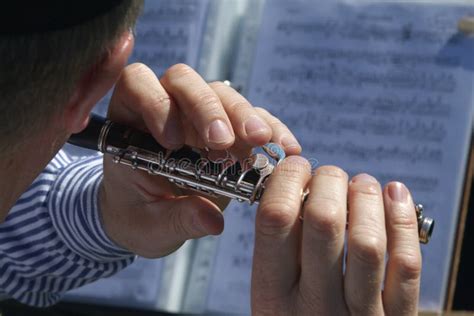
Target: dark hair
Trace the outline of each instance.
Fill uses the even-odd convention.
[[[93,18],[84,23],[63,29],[49,32],[42,32],[0,36],[0,153],[6,153],[31,133],[37,133],[71,96],[78,81],[84,73],[100,61],[122,33],[133,27],[144,3],[140,0],[124,0],[109,11]]]

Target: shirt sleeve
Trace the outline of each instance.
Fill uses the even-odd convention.
[[[114,274],[132,262],[135,255],[117,245],[107,236],[101,221],[98,197],[102,176],[102,155],[73,160],[61,151],[16,203],[0,227],[0,292],[29,305],[43,307],[56,303],[66,291]]]

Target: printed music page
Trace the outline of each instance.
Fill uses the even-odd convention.
[[[156,260],[138,258],[133,264],[109,278],[102,279],[95,282],[76,289],[66,294],[65,299],[71,301],[84,302],[102,305],[122,306],[140,308],[147,308],[152,309],[156,308],[160,291],[160,283],[162,279],[163,260]]]
[[[430,244],[422,246],[423,260],[422,284],[420,310],[442,310],[446,291],[452,251],[473,119],[474,36],[457,31],[458,21],[465,15],[474,15],[474,5],[411,2],[391,3],[356,1],[294,1],[274,0],[266,2],[247,91],[249,100],[256,106],[265,107],[285,122],[297,136],[304,149],[303,155],[316,165],[339,165],[352,176],[363,171],[376,176],[383,185],[392,180],[402,181],[410,188],[416,202],[425,205],[425,215],[437,220]],[[208,299],[210,310],[248,312],[253,234],[253,213],[256,209],[235,204],[234,208],[226,209],[226,230],[220,242],[214,269],[215,273]]]

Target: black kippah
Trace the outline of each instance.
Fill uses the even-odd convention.
[[[7,0],[0,4],[0,34],[5,35],[15,35],[35,33],[41,33],[66,29],[86,22],[96,17],[104,14],[123,2],[123,0],[23,0]]]

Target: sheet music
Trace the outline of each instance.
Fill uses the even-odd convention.
[[[110,278],[102,279],[67,293],[65,297],[68,300],[93,303],[103,305],[123,306],[141,308],[155,308],[157,305],[160,289],[163,265],[163,260],[155,260],[138,258],[134,263]]]
[[[229,312],[250,315],[250,303],[249,299],[250,287],[250,276],[252,265],[252,261],[254,238],[254,224],[256,209],[255,205],[251,207],[246,204],[233,201],[229,206],[224,213],[225,221],[225,229],[223,234],[220,238],[217,253],[214,264],[207,300],[207,310],[210,312]]]
[[[422,247],[423,259],[421,306],[422,310],[442,310],[445,295],[462,186],[473,116],[473,104],[474,38],[457,32],[457,21],[466,14],[474,14],[474,6],[433,3],[384,3],[353,1],[295,1],[273,0],[266,3],[262,19],[261,29],[248,90],[248,98],[255,105],[266,107],[285,122],[297,136],[303,147],[305,157],[316,159],[320,165],[333,164],[341,166],[352,175],[362,172],[372,173],[383,183],[399,179],[407,184],[417,202],[424,204],[427,216],[434,217],[437,223],[433,237],[428,245]],[[240,205],[227,210],[226,230],[219,246],[209,300],[209,310],[248,312],[251,246],[246,248],[244,241],[252,240],[253,224]]]

